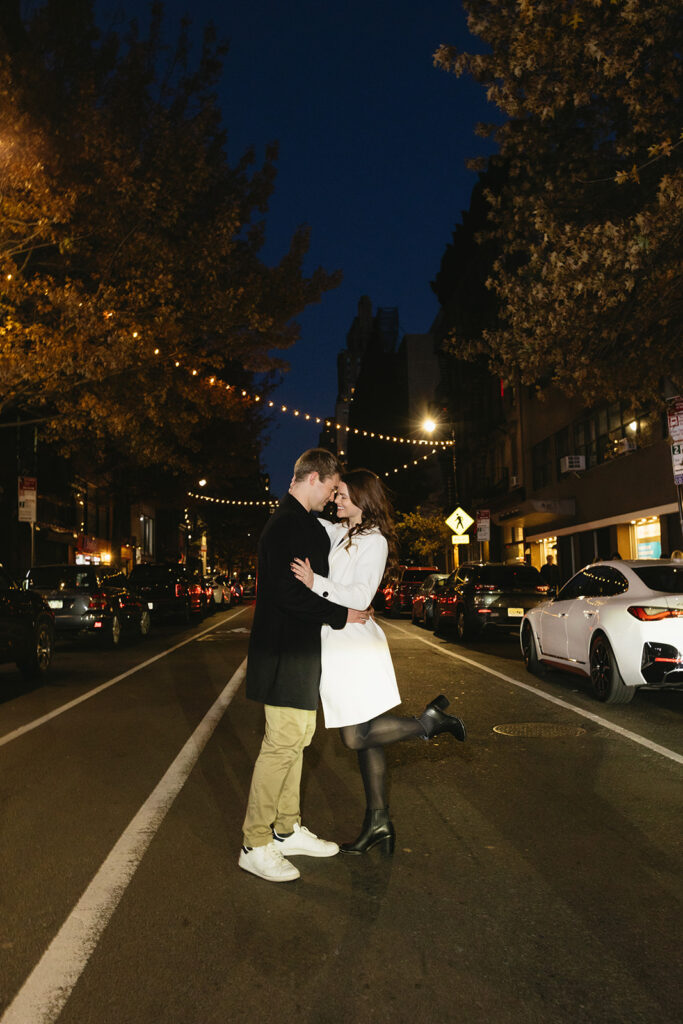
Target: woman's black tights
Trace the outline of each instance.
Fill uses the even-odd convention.
[[[423,725],[415,718],[404,718],[385,713],[365,723],[342,727],[340,731],[342,742],[350,749],[356,750],[368,808],[373,811],[387,807],[386,792],[386,763],[384,746],[407,738],[423,737],[425,734]]]

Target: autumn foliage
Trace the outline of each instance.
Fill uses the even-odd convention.
[[[46,416],[45,430],[68,451],[85,444],[118,452],[140,464],[190,465],[209,429],[220,432],[223,461],[239,456],[260,429],[259,408],[242,397],[256,373],[283,366],[271,353],[291,347],[299,333],[293,318],[337,281],[321,269],[306,277],[302,264],[308,248],[308,230],[298,230],[277,266],[268,266],[261,258],[268,200],[274,186],[276,149],[273,145],[259,165],[252,152],[230,160],[216,94],[225,51],[207,28],[194,61],[188,27],[184,24],[171,47],[162,8],[157,4],[144,31],[132,24],[121,34],[97,30],[91,0],[47,0],[26,24],[4,14],[0,34],[0,413]]]
[[[498,142],[496,185],[486,191],[490,218],[479,239],[495,251],[488,282],[498,320],[468,345],[469,354],[485,353],[494,372],[530,383],[551,383],[591,401],[620,397],[639,402],[660,400],[663,391],[683,392],[681,253],[683,214],[680,55],[683,41],[681,7],[673,0],[464,0],[470,31],[486,45],[482,53],[461,53],[444,44],[435,55],[436,64],[459,75],[468,74],[480,82],[504,119],[480,129]]]

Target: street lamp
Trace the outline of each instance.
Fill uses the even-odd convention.
[[[452,480],[452,499],[457,504],[456,452],[455,447],[455,432],[453,423],[441,423],[429,416],[422,421],[421,427],[424,432],[431,435],[437,428],[442,428],[445,432],[450,429],[451,468]]]

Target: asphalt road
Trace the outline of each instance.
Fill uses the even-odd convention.
[[[392,817],[398,834],[395,856],[297,858],[301,880],[275,886],[237,868],[241,824],[252,765],[261,740],[262,711],[245,699],[241,683],[252,608],[235,608],[184,631],[163,626],[146,641],[113,652],[67,647],[59,650],[49,684],[23,690],[10,666],[0,668],[0,1024],[178,1024],[466,1021],[470,1024],[676,1024],[681,1021],[681,802],[683,693],[639,694],[629,706],[611,709],[595,703],[577,679],[552,674],[541,681],[527,675],[513,639],[456,646],[402,620],[382,621],[390,640],[406,714],[418,714],[428,700],[444,691],[469,728],[468,740],[412,741],[389,748]],[[354,757],[321,720],[303,772],[304,824],[325,838],[352,839],[363,817],[362,792]]]

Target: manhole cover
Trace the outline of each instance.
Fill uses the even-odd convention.
[[[494,726],[493,731],[497,733],[509,736],[530,737],[545,737],[578,736],[585,733],[585,729],[579,726],[540,722],[503,724]]]

